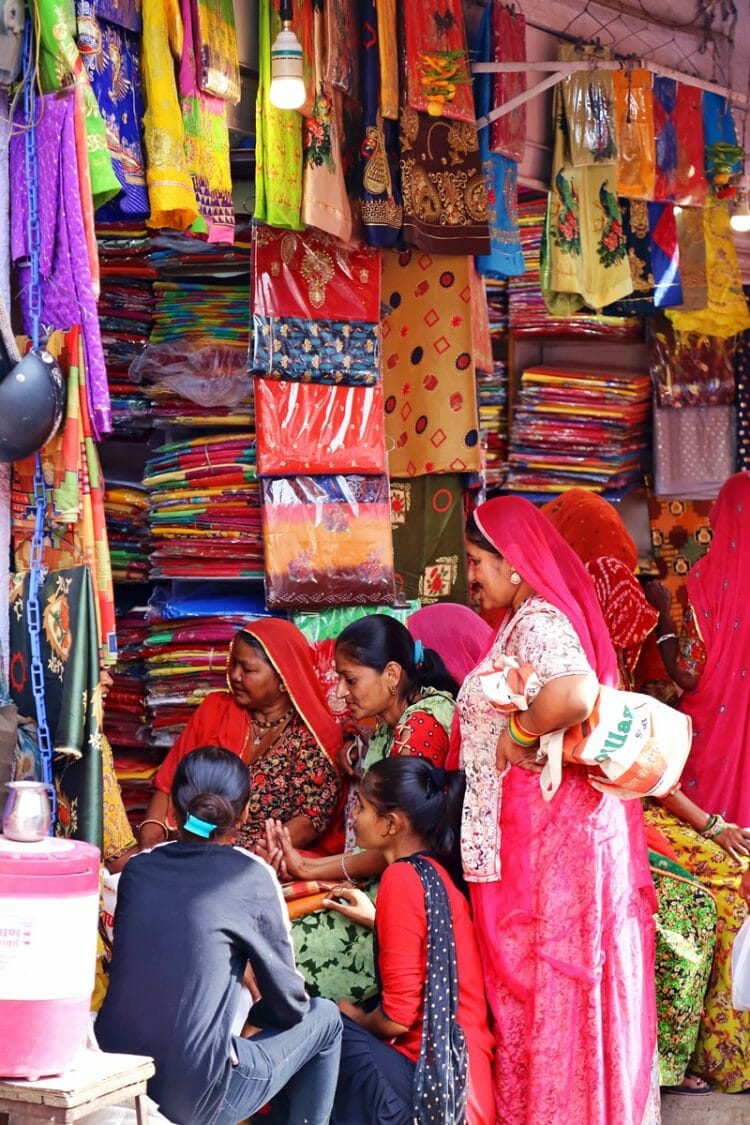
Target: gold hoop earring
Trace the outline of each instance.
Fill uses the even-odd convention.
[[[521,576],[515,570],[511,570],[509,578],[510,582],[515,586],[519,586],[521,584],[522,580]]]
[[[282,682],[280,682],[279,687],[279,691],[283,693],[286,693],[288,689],[287,689],[286,685]]]

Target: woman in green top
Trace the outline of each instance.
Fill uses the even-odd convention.
[[[338,676],[337,696],[346,701],[355,721],[378,719],[361,768],[392,755],[402,754],[426,757],[434,766],[443,766],[448,748],[458,686],[435,651],[413,640],[408,630],[392,617],[375,613],[349,625],[336,640],[335,663]],[[330,902],[331,909],[297,919],[292,927],[297,963],[311,994],[336,999],[346,995],[360,1001],[374,990],[374,969],[369,932],[349,918],[347,902]],[[322,858],[307,858],[296,851],[281,824],[269,825],[270,861],[286,877],[309,880],[369,881],[365,889],[373,900],[384,865],[381,852],[375,849]]]

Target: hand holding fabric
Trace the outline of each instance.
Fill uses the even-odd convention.
[[[375,913],[375,906],[365,893],[347,884],[339,884],[332,889],[329,897],[323,900],[323,905],[328,908],[339,912],[346,918],[370,929],[374,929]]]

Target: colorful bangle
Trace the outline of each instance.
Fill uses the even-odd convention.
[[[657,646],[659,646],[668,640],[678,640],[678,635],[674,632],[668,632],[656,638],[656,642]]]
[[[539,741],[539,737],[526,732],[518,720],[517,716],[514,712],[509,718],[508,727],[508,732],[510,737],[513,742],[523,748],[528,749],[532,748],[538,745]]]
[[[712,840],[722,833],[727,827],[727,822],[718,814],[713,814],[709,819],[705,828],[701,831],[700,835],[707,839]]]

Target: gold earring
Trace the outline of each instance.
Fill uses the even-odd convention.
[[[287,692],[287,688],[283,681],[281,681],[279,685],[279,691],[283,693]]]
[[[521,585],[522,580],[521,576],[515,570],[511,570],[509,578],[510,582],[515,586]]]
[[[395,697],[397,690],[397,686],[394,684],[389,684],[388,689],[391,695]]]

